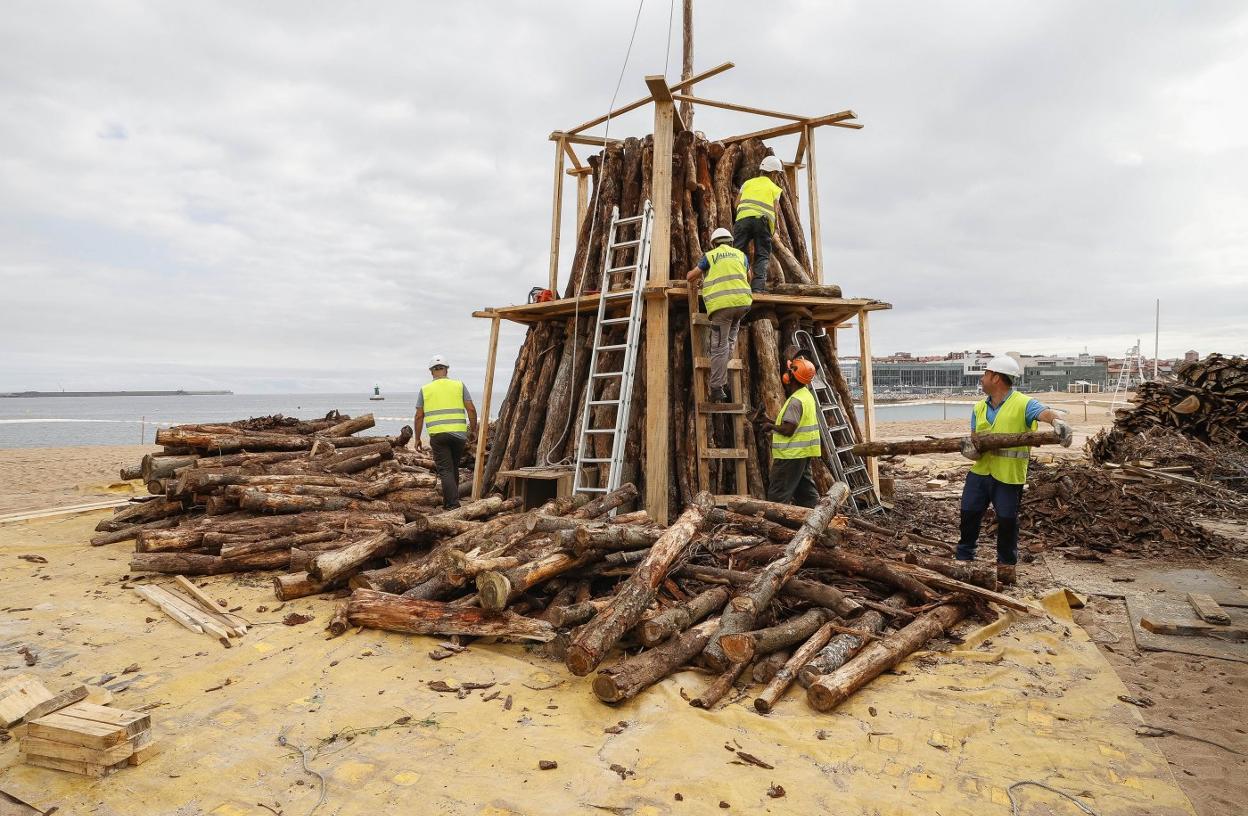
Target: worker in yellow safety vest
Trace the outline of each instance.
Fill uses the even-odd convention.
[[[730,402],[727,390],[727,369],[742,321],[749,310],[753,300],[748,278],[749,262],[746,254],[732,246],[733,236],[726,228],[718,228],[711,234],[712,247],[686,276],[690,286],[695,288],[700,286],[702,299],[711,322],[709,355],[710,359],[709,388],[711,402]]]
[[[973,561],[984,515],[991,503],[997,518],[997,581],[1002,584],[1016,584],[1016,566],[1018,558],[1019,510],[1027,476],[1030,448],[1026,446],[980,452],[969,437],[962,443],[961,454],[975,462],[967,476],[961,500],[960,537],[955,557],[962,561]],[[1021,433],[1035,430],[1039,421],[1050,423],[1060,436],[1062,445],[1069,448],[1073,435],[1071,427],[1053,410],[1015,390],[1012,385],[1021,374],[1019,363],[1009,355],[992,358],[981,377],[980,386],[986,396],[972,408],[971,428],[973,434],[998,433]]]
[[[458,467],[468,443],[475,438],[477,430],[477,415],[468,390],[462,382],[447,378],[449,366],[443,355],[435,355],[430,361],[429,367],[433,380],[422,387],[418,395],[413,425],[416,450],[422,449],[422,429],[427,425],[429,433],[429,445],[441,484],[444,509],[460,507]]]
[[[812,461],[821,456],[822,451],[816,401],[808,386],[815,377],[815,367],[809,360],[798,358],[790,361],[781,380],[790,394],[774,422],[764,422],[760,430],[772,432],[771,441],[772,464],[768,475],[767,496],[768,501],[794,504],[804,507],[814,507],[820,497],[812,476]]]
[[[737,200],[733,236],[734,248],[743,251],[753,242],[754,248],[754,261],[751,288],[753,292],[765,292],[767,275],[772,248],[772,236],[776,229],[777,210],[782,192],[781,182],[783,165],[776,156],[767,156],[759,164],[760,175],[747,180],[742,186]]]

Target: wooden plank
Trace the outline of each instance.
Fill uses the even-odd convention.
[[[132,587],[135,592],[189,630],[198,634],[203,634],[203,628],[169,601],[158,594],[152,591],[155,587],[151,585],[139,585]]]
[[[583,223],[588,205],[590,176],[587,174],[577,174],[577,216],[576,221],[578,233]]]
[[[50,699],[40,703],[27,712],[26,719],[34,720],[55,712],[87,698],[88,690],[84,684],[56,695]]]
[[[648,104],[652,101],[652,96],[648,95],[612,111],[608,114],[593,119],[567,131],[567,135],[579,134],[584,130],[595,127],[619,116]],[[726,62],[708,70],[701,72],[670,86],[670,91],[675,92],[684,91],[696,84],[726,71],[734,67],[734,63]]]
[[[84,702],[80,702],[64,709],[59,714],[91,722],[120,727],[125,729],[127,738],[133,737],[151,728],[151,716],[146,714]]]
[[[127,759],[113,766],[106,766],[93,763],[86,763],[70,760],[32,755],[19,754],[19,760],[27,764],[47,768],[66,771],[89,777],[103,777],[116,770],[126,765]]]
[[[0,727],[8,727],[21,721],[34,707],[55,697],[34,675],[20,674],[0,684]]]
[[[684,122],[675,107],[671,88],[667,85],[666,78],[662,75],[646,75],[645,81],[657,106],[662,105],[671,105],[671,115],[672,125],[678,132],[687,130]]]
[[[203,632],[223,640],[227,644],[231,632],[215,620],[208,614],[198,609],[196,605],[188,599],[163,587],[149,585],[150,593],[163,600],[167,607],[175,609],[201,628]]]
[[[500,318],[494,316],[491,325],[485,377],[482,412],[478,419],[478,431],[471,497],[474,501],[482,498],[484,487],[482,482],[486,461],[486,447],[488,439],[496,363]]]
[[[1222,625],[1228,625],[1232,622],[1229,615],[1209,594],[1199,593],[1187,593],[1187,600],[1199,617],[1208,623]]]
[[[181,591],[178,595],[185,594],[200,610],[209,615],[226,629],[230,631],[231,635],[240,637],[247,632],[247,623],[241,619],[222,611],[220,605],[185,577],[178,574],[174,579]]]
[[[820,214],[814,133],[814,129],[808,126],[803,131],[808,153],[807,168],[807,191],[810,220],[809,226],[810,248],[815,284],[822,284],[824,280],[823,271],[823,250],[821,232],[821,218]],[[796,213],[796,202],[793,209]]]
[[[1212,637],[1232,641],[1241,641],[1248,640],[1248,628],[1240,627],[1217,626],[1203,623],[1193,623],[1182,621],[1159,620],[1142,617],[1140,621],[1140,626],[1150,632],[1161,635],[1207,637]]]
[[[579,158],[571,144],[565,140],[561,140],[565,154],[573,166],[566,173],[575,175],[577,171],[583,171],[588,174],[593,171],[589,168],[585,167]]]
[[[551,141],[563,140],[570,143],[601,147],[611,144],[622,144],[623,140],[597,136],[590,136],[573,134],[559,131],[554,131],[549,137]]]
[[[873,373],[868,314],[866,310],[860,310],[858,316],[858,329],[860,349],[860,377],[862,392],[863,416],[862,430],[865,437],[864,442],[873,441],[875,432],[875,406],[873,388]],[[872,482],[876,487],[877,495],[879,488],[879,475],[878,460],[873,457],[867,460],[868,471]]]
[[[565,139],[559,139],[556,143],[554,170],[554,175],[550,248],[548,275],[548,288],[553,292],[558,291],[558,267],[560,251],[560,234],[562,218],[562,208],[565,148],[570,147]]]
[[[686,94],[673,94],[673,99],[679,102],[687,102],[693,104],[698,104],[716,108],[802,122],[811,117],[780,112],[732,103],[707,99]]]
[[[665,290],[669,281],[672,189],[672,169],[674,102],[655,103],[652,188],[653,220],[650,254],[649,283],[645,303],[646,346],[645,351],[646,373],[645,507],[656,524],[669,524],[668,479],[670,465],[669,336],[669,306]]]
[[[846,120],[857,119],[856,115],[851,109],[795,123],[788,124],[731,137],[722,140],[725,144],[729,144],[755,138],[761,140],[800,133],[808,127],[817,127],[825,125],[842,124],[848,124]],[[861,124],[856,126],[861,129]]]
[[[135,747],[132,742],[126,741],[105,749],[96,749],[28,736],[20,740],[19,749],[23,754],[109,766],[126,760],[133,754]]]
[[[700,453],[700,457],[707,459],[743,459],[748,455],[745,448],[705,448]]]
[[[694,364],[696,368],[705,369],[709,369],[711,364],[709,357],[701,356],[694,356]],[[743,366],[742,361],[738,358],[728,360],[727,370],[741,370]]]
[[[129,736],[124,727],[68,716],[60,712],[47,715],[27,725],[27,736],[98,749],[105,749],[126,741]]]
[[[160,753],[163,749],[163,743],[156,741],[150,741],[146,745],[136,748],[128,759],[128,764],[134,766],[140,765]]]

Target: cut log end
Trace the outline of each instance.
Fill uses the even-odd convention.
[[[720,647],[731,663],[744,663],[752,660],[755,652],[755,640],[747,634],[729,634],[719,638]]]
[[[609,703],[615,703],[624,699],[625,695],[623,691],[617,684],[611,675],[600,674],[593,680],[592,687],[594,693],[602,702]]]
[[[597,667],[598,661],[587,650],[577,645],[571,645],[568,650],[565,660],[566,667],[576,676],[586,676]],[[597,693],[597,682],[595,682],[595,693]]]
[[[832,710],[840,701],[840,695],[836,694],[834,690],[813,682],[807,689],[807,698],[810,705],[819,712],[826,712]]]
[[[760,697],[754,700],[754,706],[757,712],[761,714],[767,714],[771,712],[772,706],[768,700]]]
[[[480,606],[486,610],[498,611],[506,608],[512,589],[511,581],[502,572],[488,571],[477,575],[476,584]]]

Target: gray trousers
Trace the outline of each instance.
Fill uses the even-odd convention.
[[[810,508],[814,507],[820,498],[812,476],[812,457],[798,459],[774,459],[768,476],[767,501],[790,504]]]
[[[709,388],[713,390],[727,386],[727,366],[735,346],[740,326],[744,317],[749,312],[750,306],[721,308],[710,316],[709,349],[710,365]]]

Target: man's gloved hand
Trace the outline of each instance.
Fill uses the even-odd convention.
[[[1061,419],[1056,419],[1053,424],[1054,430],[1058,433],[1060,440],[1060,444],[1064,447],[1070,447],[1073,439],[1073,429],[1067,422]]]
[[[413,446],[415,451],[422,451],[424,448],[424,444],[422,439],[420,436],[416,436],[413,442]]]
[[[982,457],[982,453],[976,448],[971,438],[967,437],[960,442],[960,451],[961,455],[970,460],[974,461],[978,460]]]
[[[761,433],[769,433],[775,430],[776,427],[773,421],[769,419],[760,419],[756,424],[757,431]]]

